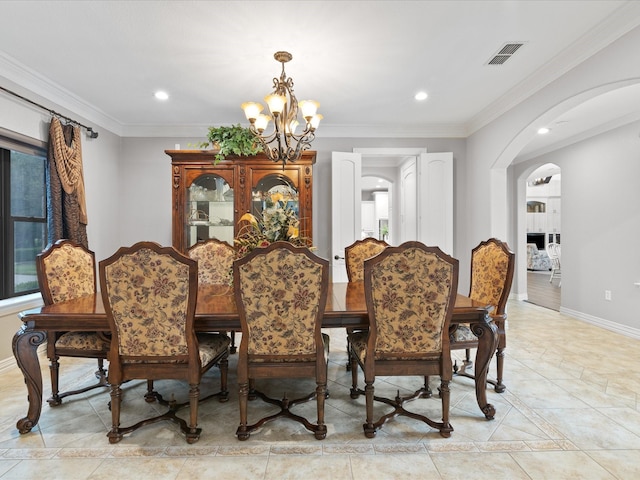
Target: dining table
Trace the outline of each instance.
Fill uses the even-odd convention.
[[[28,408],[26,416],[18,420],[16,426],[21,435],[30,432],[38,423],[42,408],[43,386],[38,347],[46,340],[48,332],[81,331],[109,331],[109,326],[100,292],[70,300],[22,311],[18,315],[23,324],[13,337],[12,347],[17,364],[23,374],[27,390]],[[461,294],[457,294],[451,324],[467,324],[478,338],[474,368],[476,398],[480,409],[487,419],[494,419],[495,407],[487,402],[486,385],[489,363],[496,350],[498,341],[498,331],[489,314],[491,307]],[[199,285],[194,326],[197,332],[218,331],[241,331],[240,321],[236,305],[233,287],[228,285]],[[322,324],[326,329],[347,328],[368,328],[368,316],[365,298],[364,282],[330,283]]]

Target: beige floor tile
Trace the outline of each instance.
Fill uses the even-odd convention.
[[[426,453],[419,453],[404,455],[400,454],[380,455],[373,456],[363,455],[355,455],[351,457],[351,465],[352,477],[343,477],[358,480],[383,479],[416,478],[435,479],[442,478],[439,473],[430,455]]]
[[[601,450],[597,451],[586,451],[585,453],[591,457],[595,461],[618,479],[635,479],[640,478],[640,453],[636,450],[615,450],[604,451]]]
[[[264,478],[267,480],[306,480],[310,479],[327,480],[349,480],[354,478],[351,473],[350,458],[345,456],[291,456],[271,455],[269,458]]]
[[[478,453],[471,452],[469,453],[432,453],[431,457],[442,479],[446,479],[491,480],[518,480],[516,479],[530,480],[530,478],[511,456],[509,453],[490,453],[486,452]]]
[[[52,459],[37,459],[23,460],[2,475],[2,480],[18,480],[42,478],[73,480],[83,480],[89,478],[92,473],[99,469],[104,460],[97,458],[85,458],[81,459],[75,458],[67,459],[56,458]],[[46,477],[42,476],[46,473]]]
[[[266,479],[265,475],[269,456],[217,456],[215,457],[206,457],[190,458],[186,459],[182,468],[176,476],[176,480],[191,480],[199,478],[216,478],[245,479]]]
[[[166,422],[145,426],[112,446],[105,437],[111,423],[108,390],[96,390],[64,400],[63,405],[51,409],[45,401],[39,423],[30,434],[20,435],[14,426],[27,412],[27,398],[23,378],[17,369],[0,373],[4,404],[0,422],[0,478],[42,478],[42,472],[65,479],[102,478],[104,465],[119,473],[110,477],[126,478],[134,470],[137,478],[210,478],[224,475],[239,479],[291,478],[378,479],[405,477],[427,478],[532,479],[598,478],[637,479],[640,454],[640,372],[629,368],[621,374],[620,367],[640,361],[640,342],[543,308],[511,300],[510,305],[504,381],[508,391],[499,395],[489,386],[486,399],[497,408],[495,419],[488,422],[478,408],[473,380],[455,376],[451,385],[450,419],[455,431],[450,438],[442,438],[437,431],[408,417],[396,417],[383,426],[372,440],[364,437],[365,398],[350,399],[351,373],[346,370],[345,332],[332,331],[328,397],[324,412],[329,435],[320,442],[299,423],[283,418],[267,423],[243,443],[234,436],[239,422],[236,376],[237,355],[230,356],[229,401],[221,404],[215,397],[200,404],[198,418],[202,433],[199,442],[190,446],[176,424]],[[163,408],[143,401],[147,383],[137,380],[126,384],[121,423],[132,423]],[[64,389],[92,381],[96,361],[79,359],[63,359],[60,382]],[[377,377],[376,391],[388,395],[411,392],[421,385],[421,378]],[[274,381],[264,385],[264,390],[279,399],[285,390],[290,398],[314,388],[314,381]],[[430,378],[435,397],[406,403],[407,408],[439,420],[442,405],[437,395],[438,378]],[[188,389],[181,382],[159,381],[155,387],[168,399],[172,393],[180,400]],[[250,422],[278,409],[258,400],[249,403]],[[213,368],[203,380],[202,397],[219,389],[219,372]],[[315,402],[295,406],[292,410],[315,420]],[[50,394],[48,360],[41,356],[45,399]],[[389,410],[387,406],[376,404],[377,415]],[[455,351],[454,358],[463,359],[464,351]],[[495,374],[495,358],[490,364],[490,374]],[[179,414],[188,417],[188,407]]]
[[[136,480],[174,480],[177,476],[182,468],[186,460],[183,458],[130,458],[125,461],[119,458],[109,458],[104,460],[98,469],[86,478],[90,480],[112,480],[115,478],[136,478]]]
[[[577,451],[555,451],[551,452],[521,452],[511,453],[512,456],[532,480],[567,480],[571,479],[590,480],[613,480],[616,478],[595,461],[589,457],[586,453]]]

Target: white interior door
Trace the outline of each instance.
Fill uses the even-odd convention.
[[[401,165],[400,186],[400,243],[418,240],[418,215],[417,186],[417,172],[416,159],[415,157]]]
[[[332,152],[332,253],[331,257],[332,273],[332,281],[337,282],[348,282],[345,264],[344,255],[345,248],[361,237],[361,180],[362,162],[360,153]]]
[[[421,153],[418,165],[417,202],[419,206],[418,239],[427,245],[437,246],[447,254],[453,255],[453,152],[443,152],[441,153]]]

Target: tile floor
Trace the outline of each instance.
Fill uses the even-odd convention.
[[[30,434],[20,435],[15,428],[16,421],[26,413],[26,390],[18,369],[0,375],[3,407],[0,413],[0,479],[98,479],[102,478],[171,479],[219,478],[286,479],[392,479],[404,477],[443,479],[640,479],[640,372],[632,366],[640,364],[640,342],[584,323],[548,309],[512,300],[509,305],[508,343],[505,380],[507,391],[500,395],[488,389],[488,397],[498,410],[494,421],[486,421],[476,405],[472,380],[453,378],[451,420],[455,430],[448,440],[422,423],[401,417],[387,423],[373,440],[363,436],[364,399],[351,400],[349,396],[350,374],[345,371],[344,332],[331,330],[332,344],[329,387],[331,394],[326,407],[328,437],[319,442],[300,425],[284,418],[267,424],[244,443],[233,436],[238,422],[235,368],[235,355],[230,362],[231,399],[224,405],[213,399],[200,405],[199,424],[204,429],[199,443],[188,445],[175,425],[165,422],[146,427],[127,436],[118,445],[109,445],[106,434],[110,420],[107,391],[93,392],[52,409],[45,403],[39,424]],[[130,382],[126,390],[122,424],[137,418],[135,414],[155,408],[142,400],[143,383]],[[66,361],[62,365],[61,385],[81,383],[94,367],[93,361]],[[377,379],[376,386],[390,394],[415,388],[408,378]],[[274,392],[287,391],[291,399],[303,387],[312,387],[312,383],[275,382]],[[439,401],[434,398],[415,401],[410,407],[424,409],[438,419]],[[181,384],[167,382],[158,385],[159,391],[179,397],[185,392]],[[219,379],[217,370],[208,373],[202,390],[214,389]],[[253,413],[267,409],[258,401],[249,404],[250,422]],[[314,419],[314,403],[298,407]],[[43,362],[45,394],[49,389],[47,361]]]

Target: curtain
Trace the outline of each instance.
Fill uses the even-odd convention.
[[[71,125],[62,125],[58,118],[52,117],[49,135],[49,153],[46,173],[47,191],[48,243],[53,243],[62,238],[70,240],[89,248],[86,227],[88,222],[86,209],[81,148],[80,127]]]

